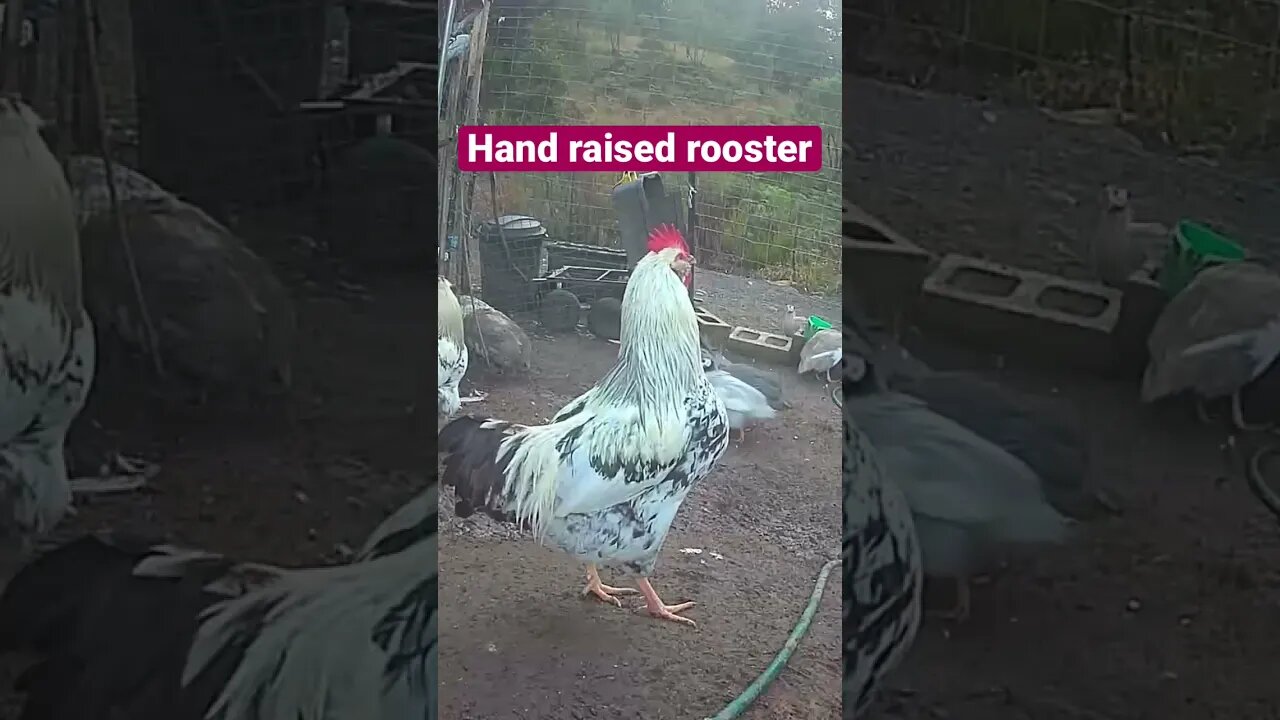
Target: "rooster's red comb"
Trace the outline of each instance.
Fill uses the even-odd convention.
[[[677,248],[687,255],[689,250],[686,242],[679,230],[671,224],[664,224],[650,231],[647,249],[651,252],[659,252],[668,248]]]

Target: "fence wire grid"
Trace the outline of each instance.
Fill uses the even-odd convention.
[[[107,344],[146,351],[144,307],[149,311],[160,356],[169,375],[203,382],[232,371],[216,364],[239,355],[286,353],[293,341],[294,307],[299,293],[359,294],[360,274],[394,267],[425,271],[435,224],[436,2],[292,0],[264,4],[253,0],[203,0],[189,4],[152,0],[31,0],[24,5],[24,29],[13,74],[23,98],[56,127],[57,143],[80,206],[87,306]],[[109,156],[133,260],[118,237],[102,155]],[[232,311],[257,306],[264,328],[245,328]],[[242,331],[262,342],[262,348],[229,347],[244,338],[218,335]],[[87,63],[91,35],[96,63]]]
[[[846,7],[853,48],[847,63],[844,122],[851,149],[845,165],[855,202],[930,250],[978,256],[1074,278],[1096,279],[1081,253],[1082,241],[1098,231],[1106,184],[1128,189],[1135,222],[1170,228],[1183,218],[1198,221],[1228,234],[1254,255],[1274,262],[1280,258],[1273,231],[1280,221],[1280,187],[1276,183],[1278,58],[1280,54],[1280,3],[1269,0],[1220,6],[1177,0],[1122,5],[1104,0],[962,0],[863,0]]]
[[[700,174],[696,177],[700,267],[790,283],[809,291],[833,293],[839,289],[841,34],[839,7],[824,0],[807,0],[783,4],[767,0],[699,0],[684,2],[629,0],[559,0],[548,5],[495,5],[490,12],[479,104],[480,121],[489,124],[679,125],[818,124],[824,129],[824,164],[818,174]],[[620,176],[603,173],[496,174],[496,198],[486,176],[476,183],[470,215],[474,226],[493,220],[496,215],[521,214],[535,217],[546,227],[548,240],[619,249],[617,221],[609,196]],[[664,187],[687,200],[687,173],[663,174]]]

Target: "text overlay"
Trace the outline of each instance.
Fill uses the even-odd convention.
[[[458,138],[458,169],[469,172],[646,172],[669,171],[722,172],[820,172],[823,154],[822,129],[817,126],[462,126]]]

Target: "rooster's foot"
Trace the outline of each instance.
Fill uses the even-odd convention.
[[[647,579],[642,577],[637,580],[641,593],[645,596],[648,613],[655,618],[667,620],[696,627],[696,622],[689,618],[677,614],[696,606],[695,602],[686,602],[673,605],[666,605],[659,597]]]
[[[99,468],[99,476],[73,479],[69,483],[73,495],[97,495],[133,492],[146,487],[150,479],[158,473],[159,466],[141,459],[131,458],[119,454],[115,454]]]
[[[621,588],[604,585],[599,577],[598,570],[595,565],[588,565],[587,572],[588,581],[582,592],[584,596],[588,594],[593,595],[602,601],[620,607],[622,606],[621,600],[615,596],[638,594],[637,590],[633,588]]]
[[[147,486],[148,482],[147,476],[117,476],[105,478],[86,478],[74,479],[69,481],[73,495],[92,495],[117,494],[137,491]]]

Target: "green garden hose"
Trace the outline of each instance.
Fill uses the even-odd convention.
[[[839,557],[829,561],[823,565],[806,607],[784,645],[764,671],[741,693],[729,703],[717,714],[704,720],[734,720],[742,715],[779,675],[807,632],[821,600],[829,572],[839,563]]]
[[[1248,476],[1249,486],[1264,506],[1280,520],[1280,494],[1267,482],[1264,472],[1264,466],[1267,459],[1274,455],[1280,454],[1280,446],[1274,445],[1265,445],[1254,452],[1250,460],[1248,470]]]

